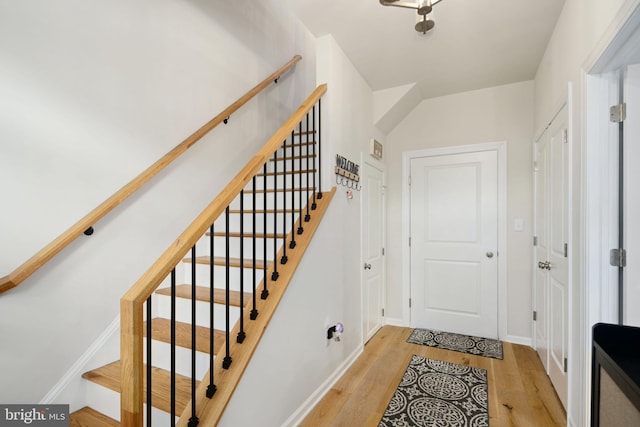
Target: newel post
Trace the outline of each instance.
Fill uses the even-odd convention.
[[[121,425],[127,427],[143,427],[143,374],[144,370],[143,361],[143,315],[142,304],[128,300],[126,295],[121,300],[121,371]]]

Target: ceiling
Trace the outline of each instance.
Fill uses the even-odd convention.
[[[317,38],[330,33],[374,91],[416,83],[423,98],[427,98],[533,79],[558,17],[564,4],[564,0],[444,0],[433,6],[434,29],[425,35],[414,31],[416,10],[382,6],[378,0],[286,0],[304,24]]]

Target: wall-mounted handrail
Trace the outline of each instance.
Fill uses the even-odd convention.
[[[228,218],[229,206],[270,159],[281,145],[315,106],[327,89],[327,85],[323,84],[317,87],[314,91],[243,168],[160,257],[125,294],[121,299],[121,365],[122,369],[121,382],[121,425],[134,426],[142,425],[143,383],[143,355],[142,340],[144,333],[143,305],[158,287],[192,248],[220,215],[225,211]],[[227,259],[227,273],[230,266]],[[225,343],[229,343],[228,335]],[[229,225],[228,219],[224,222]],[[278,177],[274,174],[274,180]],[[258,191],[254,189],[253,194]]]
[[[269,76],[187,138],[93,210],[77,222],[8,275],[0,279],[0,293],[6,292],[20,284],[77,238],[130,196],[214,128],[222,122],[226,123],[229,117],[256,95],[273,82],[277,82],[278,78],[302,59],[300,55],[295,55],[290,61]]]

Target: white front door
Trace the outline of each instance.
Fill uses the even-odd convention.
[[[569,288],[568,283],[568,204],[570,196],[568,192],[568,157],[567,110],[564,106],[536,145],[536,236],[537,240],[535,265],[536,269],[535,300],[536,321],[535,326],[536,348],[560,399],[566,408],[568,393],[567,387],[568,313]]]
[[[384,172],[372,164],[365,162],[362,180],[363,210],[363,291],[364,307],[363,312],[364,334],[365,342],[369,340],[378,330],[382,325],[382,293],[384,289]]]
[[[493,338],[498,338],[498,156],[496,150],[482,151],[424,157],[411,159],[410,174],[411,322],[412,326]]]

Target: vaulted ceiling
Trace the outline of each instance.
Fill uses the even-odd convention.
[[[301,20],[315,36],[332,35],[374,91],[415,83],[422,99],[533,79],[565,0],[444,0],[433,6],[434,29],[425,35],[414,31],[417,13],[411,9],[382,6],[378,0],[286,0]]]

